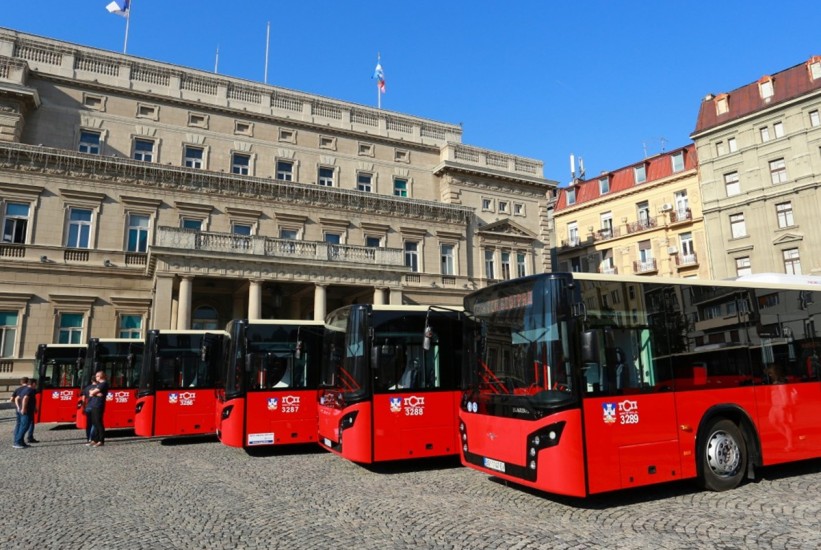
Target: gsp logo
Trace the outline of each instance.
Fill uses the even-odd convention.
[[[68,401],[73,400],[74,396],[74,392],[71,390],[56,390],[52,392],[51,396],[53,400]]]

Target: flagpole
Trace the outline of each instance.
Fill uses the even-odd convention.
[[[216,51],[215,62],[214,73],[217,74],[218,72],[219,52],[219,45],[217,45]]]
[[[126,25],[125,34],[123,54],[127,54],[127,46],[129,29],[130,17],[132,9],[133,4],[133,0],[128,3],[128,8],[126,14]]]
[[[264,78],[264,83],[267,84],[268,71],[269,57],[269,52],[270,30],[270,20],[267,24],[266,39],[265,59]]]
[[[379,81],[377,78],[377,83],[376,90],[377,88],[378,109],[382,110],[381,109],[381,90],[379,85]],[[377,66],[381,66],[381,54],[382,53],[378,52],[378,61]]]

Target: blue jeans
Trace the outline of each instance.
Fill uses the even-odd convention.
[[[25,446],[24,437],[33,421],[33,416],[24,414],[19,415],[20,421],[16,428],[14,438],[14,444],[20,446]]]

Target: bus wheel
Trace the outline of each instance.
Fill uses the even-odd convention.
[[[747,464],[746,444],[740,430],[732,421],[725,419],[718,419],[713,421],[706,433],[708,434],[702,448],[700,455],[701,477],[700,482],[704,488],[714,491],[724,491],[737,487],[742,480]]]

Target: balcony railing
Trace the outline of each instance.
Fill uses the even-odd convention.
[[[657,272],[657,263],[655,257],[647,260],[641,261],[641,260],[633,262],[633,269],[634,273],[640,274],[644,274],[648,273]]]
[[[610,228],[604,228],[599,230],[594,233],[594,240],[597,241],[606,240],[614,238],[619,237],[621,233],[618,227],[612,227]]]
[[[682,267],[693,266],[698,265],[698,261],[696,253],[690,254],[680,254],[676,256],[675,262],[678,267]]]
[[[287,258],[297,260],[313,260],[400,267],[404,265],[404,250],[394,248],[377,248],[353,245],[272,238],[261,236],[248,236],[226,233],[204,232],[168,227],[158,227],[155,247],[186,250],[193,250],[268,257]]]
[[[627,230],[628,234],[630,234],[642,231],[653,228],[657,227],[657,222],[655,218],[647,218],[649,219],[644,219],[633,222],[627,224]]]
[[[613,266],[614,267],[601,267],[599,268],[599,272],[603,274],[613,275],[618,274],[618,270],[617,267]]]
[[[680,223],[692,220],[692,213],[690,208],[685,208],[687,209],[674,210],[671,212],[670,217],[671,223]]]

